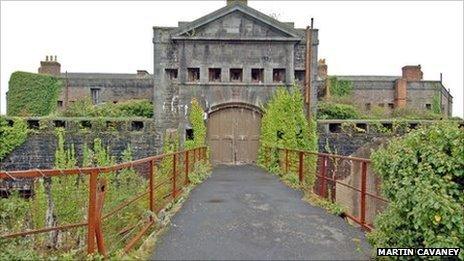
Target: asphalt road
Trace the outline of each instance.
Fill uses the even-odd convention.
[[[211,177],[192,191],[188,199],[173,219],[170,229],[158,240],[152,259],[157,260],[269,260],[314,259],[318,260],[369,259],[370,246],[365,239],[364,233],[359,229],[349,225],[342,218],[329,214],[325,210],[312,206],[301,200],[302,193],[289,188],[276,177],[255,166],[220,166],[215,168]]]

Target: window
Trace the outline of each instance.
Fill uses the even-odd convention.
[[[140,131],[142,130],[144,126],[144,122],[140,121],[132,121],[131,124],[131,130],[134,131]]]
[[[281,83],[286,81],[285,73],[285,69],[273,69],[273,82],[276,83]]]
[[[388,103],[388,107],[391,109],[394,109],[394,104],[392,103]]]
[[[431,104],[427,104],[425,105],[427,110],[431,110],[432,108]]]
[[[99,104],[100,102],[100,89],[98,89],[92,88],[91,91],[91,95],[93,104]]]
[[[114,99],[113,104],[117,104],[119,102],[115,100]]]
[[[198,82],[200,79],[200,69],[198,68],[188,68],[188,82]]]
[[[57,106],[58,108],[62,108],[63,106],[63,101],[59,100],[57,102]]]
[[[165,69],[165,74],[166,72],[167,79],[172,80],[177,80],[178,76],[178,70],[176,69]]]
[[[230,81],[233,82],[242,82],[243,70],[241,69],[230,69]]]
[[[366,111],[370,111],[371,109],[371,103],[366,103],[365,105],[365,109]]]
[[[304,83],[305,75],[305,70],[295,70],[295,75],[294,73],[295,77],[294,75],[295,78],[295,81],[300,83]]]
[[[385,103],[384,105],[384,103],[379,103],[378,106],[382,108],[384,108]]]
[[[209,81],[212,82],[220,82],[221,80],[221,69],[219,68],[209,68]]]
[[[255,69],[251,69],[252,82],[255,83],[263,83],[264,81],[264,69],[254,68]]]
[[[65,128],[66,125],[65,121],[59,120],[55,120],[54,122],[54,126],[57,128]]]
[[[187,129],[186,130],[186,134],[185,132],[186,138],[186,140],[194,140],[194,134],[193,129],[189,129],[191,128]]]

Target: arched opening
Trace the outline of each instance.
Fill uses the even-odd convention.
[[[211,149],[211,159],[213,164],[247,164],[256,162],[259,143],[260,128],[262,113],[261,109],[252,105],[241,103],[229,103],[212,107],[208,115],[207,127],[208,131],[207,135],[208,139],[208,143]]]

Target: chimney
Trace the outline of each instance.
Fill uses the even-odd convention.
[[[402,78],[408,81],[419,81],[423,79],[423,73],[421,70],[421,65],[410,65],[402,67]]]
[[[318,62],[318,76],[321,80],[325,80],[327,77],[327,69],[328,69],[327,65],[325,61],[325,59],[320,59]]]
[[[247,5],[247,0],[227,0],[227,5],[236,4],[234,3],[239,3],[245,5]]]
[[[144,70],[137,70],[137,76],[144,76],[149,75],[148,71]]]
[[[394,102],[395,104],[395,108],[402,108],[406,107],[407,101],[407,80],[403,78],[399,78],[401,79],[397,79],[395,83],[395,98]]]
[[[60,75],[61,71],[61,67],[60,63],[57,62],[57,58],[56,54],[55,56],[50,55],[49,57],[47,54],[45,61],[41,61],[40,63],[40,67],[38,68],[38,72],[39,74],[43,74],[56,75],[54,76]]]

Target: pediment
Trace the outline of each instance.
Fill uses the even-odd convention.
[[[253,9],[247,6],[240,4],[232,4],[194,21],[183,25],[173,32],[172,37],[174,39],[227,39],[264,39],[268,38],[279,39],[287,39],[294,40],[302,37],[298,31],[291,27]]]

